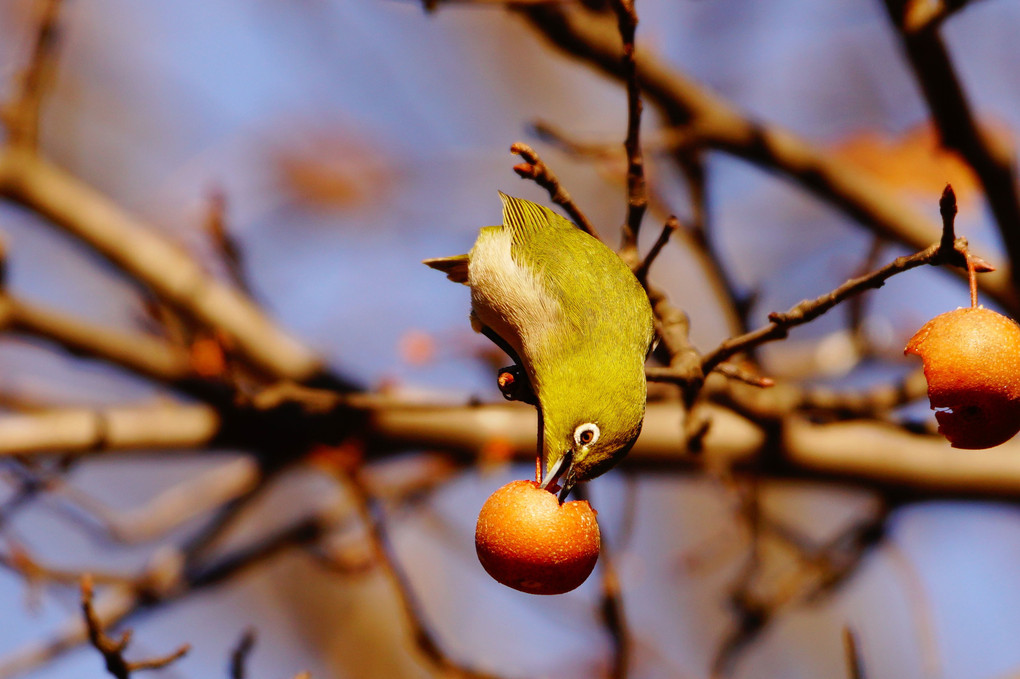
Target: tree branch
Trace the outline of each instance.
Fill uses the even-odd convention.
[[[628,123],[624,145],[627,157],[627,191],[628,195],[627,212],[623,230],[623,238],[620,254],[633,268],[638,263],[637,246],[641,223],[648,204],[648,199],[644,168],[644,160],[640,140],[640,131],[642,108],[640,88],[635,57],[635,36],[638,19],[633,0],[612,0],[611,5],[617,17],[617,22],[622,44],[622,64],[623,78],[626,84],[628,107]]]
[[[37,26],[34,32],[35,38],[30,58],[17,77],[15,91],[10,100],[0,105],[0,120],[7,129],[7,144],[25,149],[34,149],[38,146],[41,108],[47,89],[54,77],[56,66],[56,50],[59,40],[59,17],[63,0],[44,0],[37,3]]]
[[[573,222],[584,231],[599,240],[601,239],[593,225],[573,200],[571,196],[560,183],[558,178],[530,146],[518,141],[511,146],[511,152],[520,156],[526,161],[514,166],[514,170],[520,177],[533,180],[540,186],[548,191],[551,200],[562,207],[570,217]]]
[[[138,333],[121,332],[74,318],[68,315],[46,309],[5,294],[0,294],[0,325],[9,331],[56,343],[73,354],[87,356],[104,360],[139,374],[168,384],[181,383],[193,375],[189,356],[186,351],[162,340]]]
[[[103,622],[96,613],[93,606],[92,578],[87,575],[81,577],[81,606],[86,624],[89,641],[103,656],[107,671],[117,679],[129,679],[134,671],[163,668],[184,656],[190,649],[190,644],[184,644],[168,655],[136,661],[127,661],[123,654],[131,638],[131,630],[125,631],[119,639],[115,640],[107,635]]]
[[[837,161],[800,138],[780,128],[754,122],[739,113],[729,104],[670,67],[651,53],[639,49],[636,53],[637,73],[643,94],[662,110],[667,123],[688,132],[699,144],[729,153],[781,174],[816,196],[840,209],[857,222],[888,239],[919,250],[938,239],[938,231],[930,221],[876,180]],[[625,77],[619,58],[621,43],[613,17],[575,5],[540,5],[514,8],[557,47],[592,64],[607,74],[621,79]],[[1020,301],[1009,274],[996,265],[997,272],[981,277],[981,288],[1015,315],[1020,315]]]
[[[321,375],[323,368],[317,355],[282,331],[240,292],[211,278],[185,253],[158,234],[155,229],[132,218],[112,201],[45,160],[30,153],[9,147],[0,150],[0,194],[38,212],[91,246],[125,272],[150,288],[161,298],[208,327],[218,329],[233,340],[241,354],[256,368],[276,378],[306,381]]]
[[[81,453],[97,451],[144,450],[176,448],[202,448],[214,440],[220,430],[220,419],[215,410],[206,406],[182,405],[157,405],[100,409],[67,408],[27,414],[0,416],[0,457],[46,453]]]
[[[850,280],[828,293],[813,300],[804,300],[784,313],[773,312],[769,316],[770,324],[738,337],[728,339],[712,352],[702,358],[702,368],[706,374],[730,357],[766,342],[785,338],[791,328],[810,322],[843,301],[866,290],[879,288],[892,276],[923,265],[935,265],[950,264],[966,268],[968,259],[975,261],[967,252],[966,239],[953,239],[952,217],[944,217],[946,228],[940,241],[913,255],[898,257],[885,266],[870,273]],[[952,203],[951,213],[955,216],[955,199],[951,187],[947,186],[941,204],[944,215],[949,209],[947,204]],[[988,265],[982,260],[978,260],[977,270],[988,271]],[[951,243],[949,250],[944,247],[945,243]]]
[[[1020,289],[1020,269],[1015,265],[1020,259],[1020,195],[1017,190],[1017,177],[1014,170],[1015,158],[1011,151],[996,143],[982,131],[972,112],[948,52],[935,27],[913,32],[906,29],[907,12],[911,3],[906,0],[886,0],[885,4],[891,21],[899,32],[903,46],[945,147],[958,152],[974,170],[983,188],[1010,260],[1014,264],[1011,268],[1013,286]]]

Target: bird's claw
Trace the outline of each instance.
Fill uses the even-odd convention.
[[[537,399],[525,372],[518,365],[513,365],[499,370],[497,381],[499,388],[505,399],[511,401],[519,401],[537,406]]]

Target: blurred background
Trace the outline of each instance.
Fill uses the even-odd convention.
[[[536,120],[586,143],[621,145],[626,129],[626,96],[619,84],[551,49],[520,17],[499,7],[444,2],[433,13],[405,0],[181,0],[171,3],[70,0],[63,7],[57,76],[43,110],[41,147],[49,158],[156,228],[218,276],[226,275],[205,227],[210,196],[220,193],[253,295],[272,318],[323,356],[334,370],[365,386],[446,401],[497,400],[490,345],[470,330],[468,291],[419,264],[422,258],[467,252],[479,227],[500,222],[499,190],[548,204],[545,191],[513,174],[512,142],[532,143],[612,245],[626,209],[622,153],[583,158],[534,135]],[[753,117],[788,129],[870,175],[936,222],[941,188],[951,180],[961,203],[957,229],[980,255],[1002,260],[1002,247],[975,180],[956,157],[938,150],[925,106],[886,12],[877,0],[742,2],[738,0],[640,0],[638,42]],[[899,507],[884,521],[884,537],[859,553],[843,579],[817,596],[792,595],[735,659],[733,677],[847,677],[842,629],[852,627],[869,677],[1003,679],[1020,670],[1020,515],[1012,502],[925,501]],[[160,673],[168,677],[226,677],[230,654],[247,628],[258,630],[248,677],[424,677],[434,673],[415,650],[399,602],[378,566],[335,572],[295,549],[256,563],[223,583],[133,616],[130,656],[159,655],[191,642],[191,653]],[[616,561],[631,640],[631,677],[708,677],[717,651],[735,623],[726,595],[748,561],[748,540],[733,489],[709,475],[620,470],[590,483],[590,494]],[[610,637],[598,620],[598,579],[567,595],[541,599],[512,591],[490,580],[477,564],[471,542],[477,510],[495,487],[532,473],[529,465],[488,464],[463,471],[417,500],[388,509],[389,535],[435,638],[450,658],[503,677],[601,677],[610,665]],[[755,295],[749,318],[754,328],[771,312],[824,293],[859,271],[873,244],[872,235],[791,183],[729,155],[707,155],[708,207],[714,241],[740,292]],[[838,386],[864,386],[894,380],[915,366],[899,357],[906,339],[929,317],[968,302],[966,285],[942,272],[923,270],[896,277],[868,299],[866,329],[877,358],[860,362],[837,311],[763,350],[764,367],[772,377]],[[123,276],[29,210],[3,202],[0,219],[10,289],[27,298],[119,329],[144,327],[145,302]],[[1020,122],[1018,4],[986,0],[953,16],[942,30],[977,116],[997,138],[1010,143]],[[163,387],[23,339],[0,338],[0,392],[48,406],[147,403],[173,398]],[[44,662],[31,660],[77,613],[77,590],[45,587],[0,570],[0,673],[49,679],[103,675],[100,656],[81,647]],[[189,534],[194,521],[135,545],[110,544],[57,499],[41,499],[3,525],[4,534],[55,568],[130,571]],[[166,490],[246,458],[239,450],[212,455],[166,454],[89,459],[69,472],[70,486],[127,519]],[[867,488],[768,480],[759,486],[761,506],[802,533],[822,542],[874,511],[876,499]],[[674,240],[653,268],[653,277],[690,316],[693,343],[706,351],[732,333],[694,257]],[[336,486],[312,468],[300,467],[284,473],[245,515],[231,540],[282,524],[301,511],[339,501]],[[0,0],[0,95],[9,96],[33,39],[33,1]],[[648,170],[662,207],[687,219],[692,207],[674,166],[652,150]],[[772,578],[787,578],[793,556],[766,553]],[[647,218],[642,247],[654,240],[666,215],[654,209]],[[356,553],[365,537],[356,525],[333,536]],[[650,146],[661,140],[654,109],[647,107],[644,132]],[[930,418],[923,401],[904,416]],[[888,244],[879,262],[908,251]]]

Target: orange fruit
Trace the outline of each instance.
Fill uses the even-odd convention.
[[[540,487],[535,481],[519,480],[507,484],[494,492],[483,505],[477,522],[475,540],[478,558],[485,570],[498,582],[520,591],[535,594],[561,594],[574,589],[584,582],[593,570],[599,554],[600,534],[595,511],[587,501],[572,501],[561,504],[555,494]]]
[[[999,445],[1020,431],[1020,327],[1014,320],[982,307],[968,307],[944,313],[928,321],[908,342],[904,354],[918,354],[922,358],[930,403],[939,425],[939,432],[956,448],[981,449]]]

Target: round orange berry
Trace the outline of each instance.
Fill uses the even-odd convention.
[[[944,313],[928,321],[910,340],[904,350],[906,354],[917,354],[922,358],[930,403],[939,425],[939,431],[954,447],[966,449],[984,449],[1001,444],[1020,431],[1020,326],[1013,320],[983,307],[968,307]]]
[[[540,487],[535,481],[519,480],[510,483],[495,491],[483,505],[477,522],[475,540],[478,558],[485,570],[498,582],[520,591],[535,594],[561,594],[574,589],[584,582],[593,570],[599,554],[600,534],[595,512],[587,501],[572,501],[561,504],[555,494]]]

